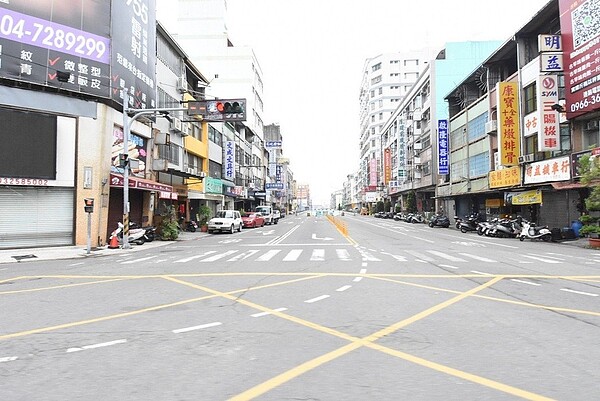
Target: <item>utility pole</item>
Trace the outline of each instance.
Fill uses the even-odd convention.
[[[127,155],[129,144],[129,137],[132,123],[142,116],[159,113],[165,117],[172,111],[179,112],[183,112],[187,111],[187,108],[166,108],[144,109],[129,109],[129,96],[127,88],[123,88],[123,152]],[[130,168],[129,158],[127,157],[127,161],[123,173],[123,248],[128,249],[131,247],[128,241],[129,237],[129,214],[130,210],[129,197],[129,166]],[[128,113],[134,113],[132,117],[129,117]]]

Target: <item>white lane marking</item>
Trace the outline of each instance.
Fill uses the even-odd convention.
[[[435,241],[427,239],[414,236],[412,236],[410,237],[424,242],[432,243],[435,243]]]
[[[492,263],[497,262],[497,261],[483,257],[466,253],[458,253],[461,255],[472,258],[476,260],[482,261],[485,262],[490,262]]]
[[[362,269],[358,272],[361,274],[366,274],[367,270],[368,269]]]
[[[488,276],[491,275],[491,274],[478,271],[472,270],[471,269],[471,273],[477,274],[484,275]]]
[[[398,261],[403,262],[407,261],[407,260],[404,256],[396,255],[386,252],[381,251],[383,252],[380,253],[391,256],[392,257]]]
[[[362,277],[355,277],[353,280],[353,282],[359,282],[364,278]]]
[[[296,230],[299,228],[299,225],[297,225],[290,229],[288,232],[269,242],[271,244],[276,244],[280,243],[288,237]]]
[[[367,262],[362,262],[361,266],[364,267],[368,266],[367,265]]]
[[[324,249],[314,249],[310,258],[310,261],[324,261],[325,251]]]
[[[563,262],[555,260],[554,259],[550,259],[539,257],[527,255],[521,255],[521,257],[523,257],[535,260],[544,262],[545,263],[554,264],[558,264]]]
[[[511,281],[519,283],[526,284],[534,286],[541,286],[541,284],[528,281],[524,280],[516,279],[511,279]]]
[[[404,251],[415,257],[420,261],[433,262],[434,260],[434,259],[428,256],[415,251],[409,250]]]
[[[453,269],[457,269],[459,268],[451,265],[443,264],[438,265],[441,267],[445,267]]]
[[[229,250],[229,251],[209,257],[209,258],[201,260],[200,262],[204,263],[209,262],[213,262],[238,252],[237,250]]]
[[[232,262],[246,259],[251,256],[259,252],[259,250],[249,250],[244,252],[243,252],[240,254],[236,255],[233,257],[227,260]]]
[[[353,282],[359,282],[364,278],[362,277],[355,277],[353,280]],[[368,269],[361,269],[359,273],[361,274],[365,274],[367,270]],[[366,266],[366,263],[363,263],[364,266]]]
[[[302,249],[294,249],[290,251],[289,251],[287,255],[283,258],[283,261],[296,261],[299,257],[303,251]]]
[[[307,300],[303,301],[306,303],[312,303],[317,302],[321,300],[323,300],[330,297],[330,295],[323,295],[318,297],[317,297]]]
[[[168,261],[168,259],[159,259],[161,260],[157,260],[153,263],[162,263]]]
[[[342,292],[352,287],[351,285],[346,285],[341,287],[335,290],[338,292]]]
[[[272,311],[269,311],[252,314],[251,317],[261,317],[265,316],[270,315],[274,312],[273,311],[277,312],[287,311],[286,310],[288,309],[284,307],[281,308],[275,309]]]
[[[350,261],[351,259],[348,250],[344,249],[336,249],[336,253],[339,259],[343,261]]]
[[[185,263],[190,261],[196,259],[206,256],[213,253],[216,253],[216,251],[208,251],[201,254],[186,258],[174,261],[173,263]]]
[[[195,326],[184,328],[172,330],[172,332],[177,334],[207,328],[218,326],[223,324],[220,322],[214,322],[212,323],[211,323]]]
[[[83,265],[84,263],[85,262],[81,262],[77,263],[74,263],[69,265],[70,267],[74,266]]]
[[[365,262],[370,261],[382,261],[371,254],[363,250],[359,250],[359,252],[362,256],[362,260]]]
[[[600,296],[597,294],[591,293],[579,291],[568,289],[562,288],[559,290],[563,291],[577,294],[590,296],[595,297]]]
[[[74,347],[67,349],[66,353],[75,352],[82,351],[82,350],[99,348],[124,343],[128,342],[127,341],[126,339],[119,339],[121,340],[116,340],[108,342],[94,344],[80,347]]]
[[[8,362],[13,361],[18,359],[18,357],[16,356],[12,357],[4,357],[0,358],[0,363],[4,362]]]
[[[466,262],[466,260],[450,255],[447,254],[442,252],[431,250],[432,251],[427,251],[427,252],[443,258],[453,262]]]
[[[275,249],[274,250],[270,250],[256,259],[256,261],[263,262],[271,260],[274,256],[278,254],[282,250]]]
[[[121,263],[122,264],[131,264],[140,262],[152,259],[157,257],[157,255],[153,255],[155,256],[151,256],[143,258],[126,261]]]

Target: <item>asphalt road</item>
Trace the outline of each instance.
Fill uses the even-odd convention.
[[[276,225],[229,234],[218,234],[118,256],[84,259],[4,264],[0,276],[0,400],[423,400],[478,400],[545,399],[588,400],[600,398],[600,252],[557,244],[482,237],[469,233],[360,216],[337,217],[338,227],[325,217],[288,216]]]

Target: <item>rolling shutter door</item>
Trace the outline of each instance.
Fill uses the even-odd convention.
[[[73,208],[74,188],[37,188],[12,186],[0,188],[0,249],[51,246],[73,245]]]

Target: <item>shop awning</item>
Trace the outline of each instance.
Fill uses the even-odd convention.
[[[562,182],[552,182],[551,184],[554,189],[561,190],[578,189],[588,187],[580,182],[576,182],[564,181]]]
[[[129,188],[150,191],[159,192],[159,197],[165,199],[177,199],[177,192],[174,191],[172,186],[150,180],[133,176],[128,178],[129,182]],[[110,187],[123,187],[123,180],[124,182],[123,175],[111,173],[110,178]]]

